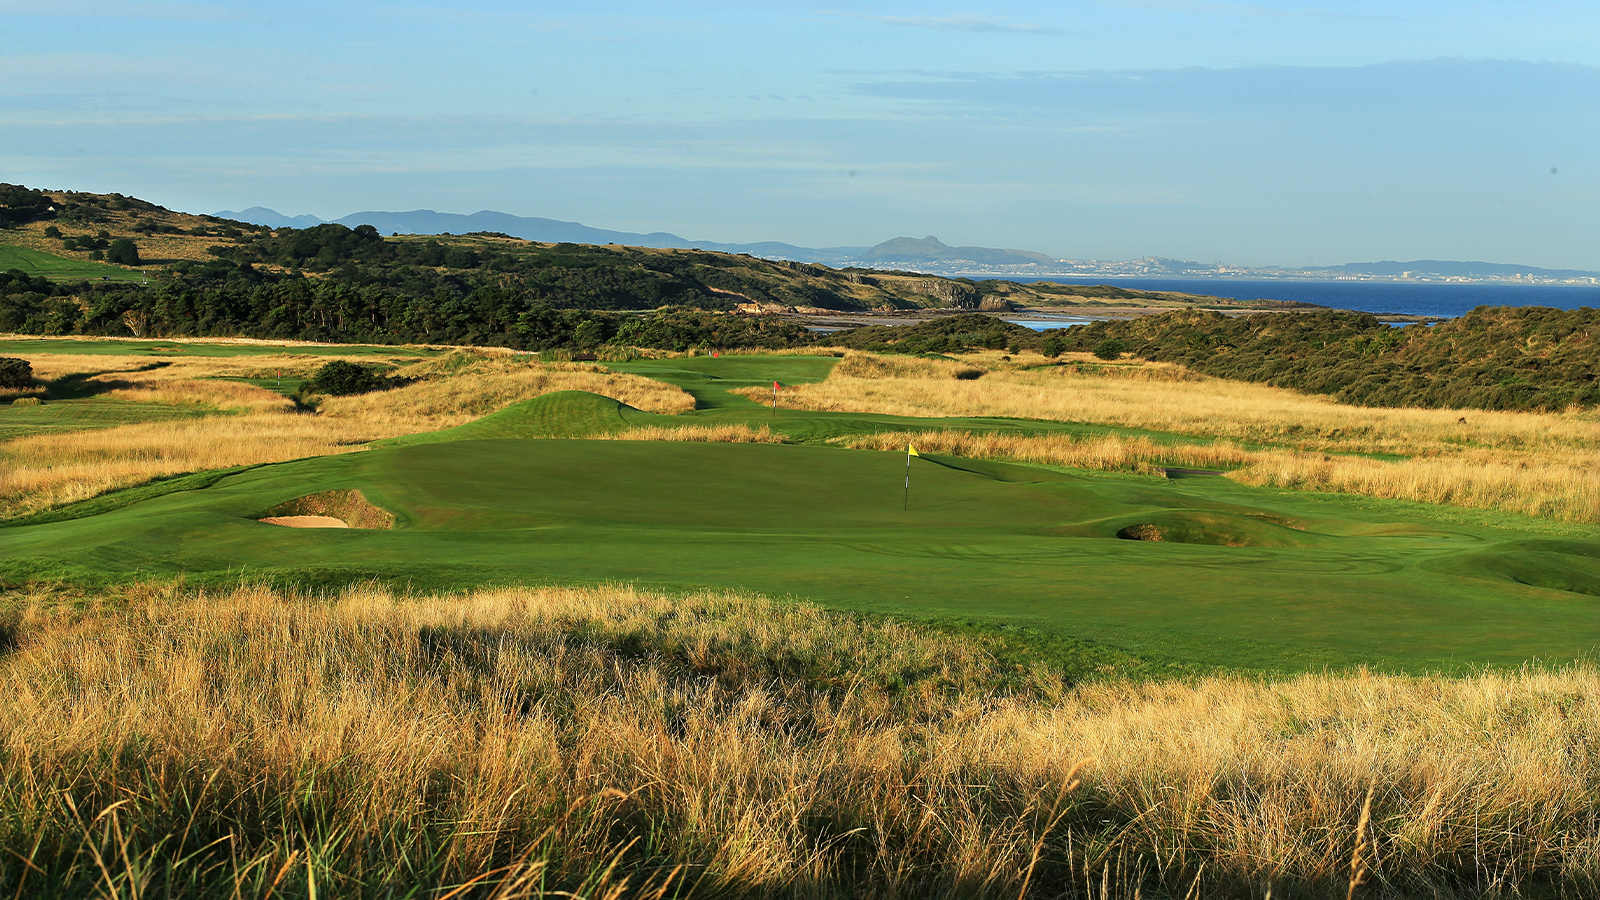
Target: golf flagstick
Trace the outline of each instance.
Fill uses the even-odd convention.
[[[779,388],[779,382],[774,380],[773,386],[772,416],[775,417],[776,408]]]
[[[908,510],[909,488],[909,476],[912,456],[920,456],[915,449],[913,444],[908,444],[908,448],[906,460],[906,465],[905,484],[903,500],[903,511]]]

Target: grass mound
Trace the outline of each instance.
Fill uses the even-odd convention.
[[[1143,516],[1140,521],[1117,528],[1115,536],[1123,540],[1178,543],[1232,547],[1304,547],[1328,543],[1262,516],[1240,515],[1211,511],[1171,511],[1152,516]]]
[[[1600,542],[1538,540],[1512,543],[1437,563],[1436,568],[1440,571],[1480,578],[1540,587],[1566,592],[1600,597]]]
[[[390,445],[404,445],[469,440],[540,438],[579,438],[610,433],[633,427],[644,427],[671,420],[666,417],[640,410],[618,400],[585,391],[567,390],[555,392],[517,403],[466,424],[436,432],[419,434],[396,439]]]
[[[302,517],[325,517],[343,521],[348,528],[386,530],[394,528],[395,516],[388,511],[370,503],[359,490],[346,489],[319,492],[279,504],[265,511],[258,519]]]

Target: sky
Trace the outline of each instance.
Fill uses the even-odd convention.
[[[935,235],[949,244],[1022,248],[1074,259],[1168,258],[1247,265],[1324,265],[1385,259],[1466,259],[1600,270],[1600,5],[1588,0],[1322,2],[1177,0],[883,2],[720,0],[579,2],[186,2],[182,0],[0,0],[0,181],[57,189],[123,193],[193,213],[260,206],[330,219],[365,210],[497,211],[718,242],[784,241],[810,247],[869,245],[897,236]]]

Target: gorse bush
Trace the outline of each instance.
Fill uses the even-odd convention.
[[[137,246],[133,240],[126,238],[118,238],[111,242],[106,252],[106,259],[110,262],[130,266],[138,266],[142,264]]]
[[[24,389],[34,386],[33,372],[31,364],[28,360],[19,358],[0,357],[0,389]]]
[[[1092,352],[1097,358],[1110,361],[1119,359],[1127,350],[1127,343],[1117,338],[1110,338],[1097,343],[1094,347]]]
[[[325,364],[316,371],[306,385],[311,392],[336,396],[343,396],[366,393],[386,387],[385,379],[378,375],[370,368],[343,360],[334,360]]]

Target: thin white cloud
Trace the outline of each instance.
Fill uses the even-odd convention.
[[[836,12],[832,15],[860,19],[895,26],[975,33],[1011,33],[1045,35],[1065,34],[1061,30],[1029,23],[1015,23],[966,14],[938,17],[914,16],[882,16]]]
[[[1281,9],[1248,3],[1225,2],[1221,0],[1102,0],[1102,5],[1121,8],[1160,12],[1172,12],[1208,16],[1236,18],[1306,20],[1408,21],[1399,17],[1338,12],[1314,7],[1295,9]]]
[[[78,18],[183,21],[236,21],[252,18],[244,12],[231,7],[178,0],[66,0],[0,0],[0,15],[52,18]]]

